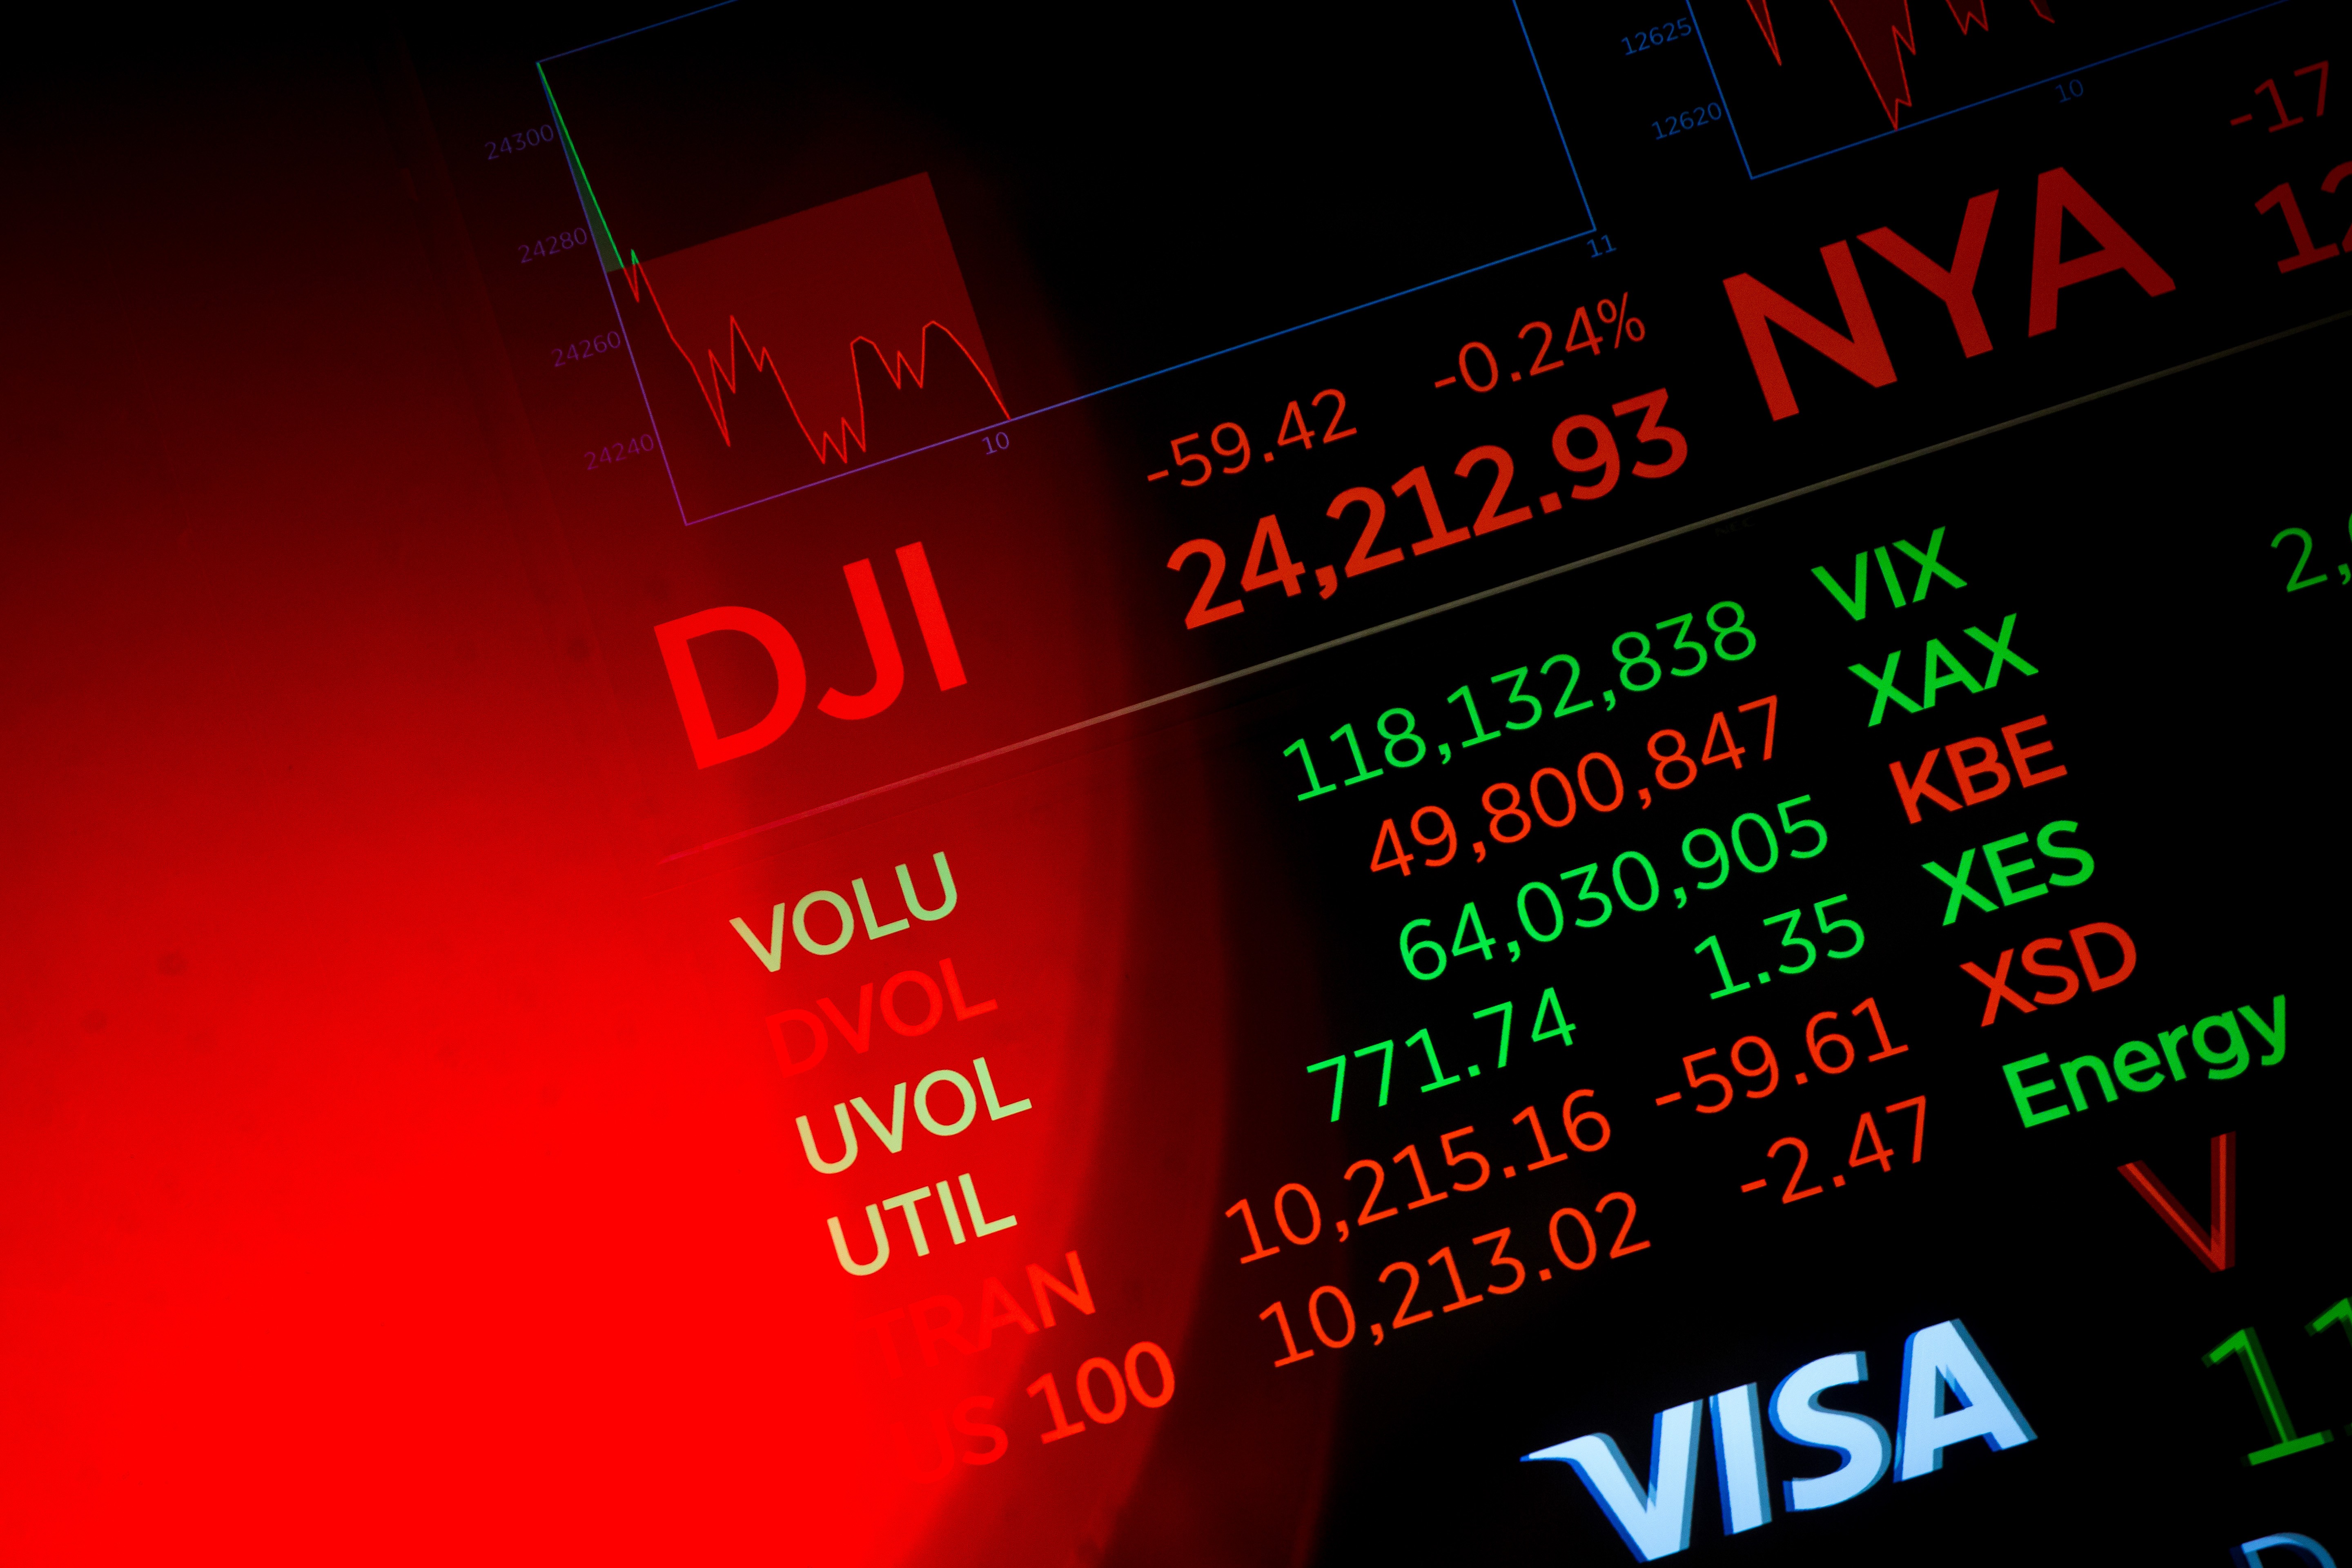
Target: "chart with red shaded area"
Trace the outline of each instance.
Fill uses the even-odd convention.
[[[2051,91],[2050,106],[2060,107],[2081,94],[2078,72],[2245,12],[2247,5],[2227,0],[2169,0],[2126,8],[2069,6],[2061,0],[1704,0],[1693,9],[1721,100],[1751,176],[1761,175],[1915,125],[2036,89]]]
[[[1900,110],[1913,102],[1902,57],[1918,52],[1907,0],[1828,0],[1853,45],[1855,52],[1892,127],[1900,125]],[[1988,0],[1945,0],[1955,23],[1965,35],[1971,26],[1989,28]],[[1777,63],[1780,59],[1769,0],[1748,0],[1749,8]],[[2054,22],[2050,0],[2030,0],[2035,14],[2045,22]]]
[[[877,458],[898,456],[1000,422],[1010,416],[929,177],[921,174],[656,258],[630,258],[611,281],[683,515],[693,522],[815,482]]]

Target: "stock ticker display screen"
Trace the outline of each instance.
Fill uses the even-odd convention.
[[[509,1482],[404,1481],[426,1555],[871,1564],[1904,1563],[2352,1563],[2352,1229],[2345,1222],[2347,674],[2352,501],[2352,14],[2317,0],[1615,0],[1363,12],[1222,3],[1087,15],[740,4],[430,21],[354,46],[366,127],[420,258],[412,310],[448,348],[478,528],[515,564],[511,614],[541,641],[466,676],[489,710],[526,667],[562,691],[574,890],[532,921],[592,921],[607,945],[558,974],[484,929],[463,945],[566,1090],[437,1121],[421,1089],[414,1139],[483,1148],[465,1195],[382,1200],[418,1223],[528,1185],[546,1221],[411,1281],[455,1324],[529,1320],[569,1347],[546,1399],[506,1394],[498,1355],[432,1388],[447,1442],[518,1457]],[[463,798],[527,842],[536,806],[457,768],[401,811]]]

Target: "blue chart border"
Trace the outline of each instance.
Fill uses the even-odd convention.
[[[1554,100],[1517,0],[1511,0],[1514,17],[1584,212],[1586,226],[1576,232],[1192,357],[931,443],[870,460],[764,497],[698,517],[688,516],[672,475],[671,485],[683,524],[689,527],[740,512],[945,446],[952,445],[1357,313],[1598,234],[1600,227],[1560,122]],[[535,62],[552,112],[557,111],[544,68],[549,63],[735,4],[737,0],[719,0],[715,4],[546,56]],[[615,325],[622,334],[649,419],[658,438],[660,426],[644,389],[641,373],[614,296],[613,302]],[[584,220],[593,227],[599,218],[574,181]]]
[[[2038,79],[1927,115],[1916,117],[1897,126],[1761,171],[1753,168],[1739,137],[1732,107],[1724,92],[1692,0],[1685,0],[1685,11],[1698,42],[1748,180],[1757,180],[1832,156],[2288,4],[2290,0],[2270,0],[2183,31],[2067,68]]]

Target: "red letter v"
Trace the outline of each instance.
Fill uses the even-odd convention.
[[[2179,1202],[2141,1161],[2119,1166],[2120,1173],[2210,1269],[2218,1272],[2233,1267],[2235,1260],[2234,1209],[2235,1205],[2235,1132],[2215,1135],[2210,1142],[2210,1231],[2198,1226]]]

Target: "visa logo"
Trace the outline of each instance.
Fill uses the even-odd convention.
[[[1884,1479],[1891,1463],[1897,1483],[1939,1469],[1944,1448],[1981,1438],[1996,1452],[2034,1440],[2032,1429],[1962,1323],[1956,1318],[1916,1331],[1905,1343],[1896,1436],[1891,1444],[1885,1427],[1868,1415],[1822,1405],[1822,1396],[1835,1388],[1865,1383],[1869,1374],[1864,1352],[1841,1352],[1809,1362],[1782,1379],[1767,1403],[1752,1383],[1659,1411],[1653,1419],[1646,1487],[1609,1434],[1592,1433],[1525,1455],[1524,1461],[1559,1461],[1571,1466],[1635,1559],[1644,1563],[1686,1550],[1691,1542],[1702,1405],[1709,1414],[1724,1534],[1736,1534],[1770,1523],[1774,1511],[1761,1425],[1767,1415],[1782,1439],[1838,1454],[1841,1463],[1827,1474],[1784,1480],[1780,1501],[1790,1512],[1832,1507],[1859,1496]]]

